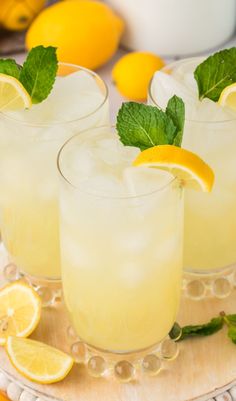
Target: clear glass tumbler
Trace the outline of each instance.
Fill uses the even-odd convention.
[[[212,167],[215,174],[215,183],[212,193],[205,193],[193,191],[186,191],[185,198],[185,224],[184,247],[184,263],[185,277],[184,286],[187,294],[195,299],[200,299],[206,296],[215,296],[221,298],[228,296],[236,283],[236,202],[236,160],[235,156],[236,150],[236,113],[226,111],[212,102],[208,100],[204,103],[198,102],[199,111],[197,111],[200,119],[192,119],[186,118],[183,140],[183,147],[197,153]],[[164,68],[162,71],[177,77],[181,76],[181,83],[193,85],[193,72],[197,65],[201,63],[202,58],[192,58],[173,63]],[[160,106],[158,99],[158,86],[154,87],[153,81],[149,89],[149,104]],[[186,107],[187,113],[193,105],[186,101]],[[174,90],[184,90],[179,85],[175,84]],[[165,89],[161,87],[161,97],[165,96]],[[166,94],[168,98],[170,88],[166,88]],[[184,91],[182,96],[187,96]]]
[[[58,206],[58,182],[56,161],[57,153],[66,139],[87,128],[102,125],[109,122],[108,97],[107,87],[100,77],[93,72],[74,65],[60,63],[55,88],[43,104],[33,105],[32,109],[14,113],[0,113],[0,185],[1,189],[0,202],[0,223],[3,242],[9,254],[11,263],[5,268],[6,277],[13,280],[17,274],[13,264],[34,283],[39,283],[44,287],[40,291],[45,291],[45,283],[61,281],[59,249]],[[45,292],[48,301],[52,302],[51,295]],[[76,103],[79,96],[80,102]]]
[[[62,279],[65,303],[74,329],[79,338],[77,344],[73,345],[72,350],[81,350],[80,343],[86,348],[86,360],[92,374],[105,374],[109,357],[114,365],[115,373],[120,379],[127,380],[132,376],[134,364],[130,365],[130,356],[139,353],[138,360],[152,373],[152,366],[159,366],[159,358],[168,359],[176,356],[175,343],[168,343],[167,337],[175,321],[179,305],[182,275],[182,228],[183,224],[182,189],[176,179],[171,176],[165,184],[157,178],[154,191],[146,191],[140,196],[124,196],[108,195],[107,190],[115,190],[115,178],[111,176],[115,169],[120,178],[125,169],[133,160],[119,162],[119,154],[125,147],[120,143],[115,150],[111,142],[116,136],[110,127],[102,127],[88,130],[71,138],[61,149],[58,159],[58,166],[60,174],[60,231]],[[105,158],[102,163],[97,158],[94,173],[90,171],[91,186],[84,183],[87,177],[89,160],[85,158],[87,151]],[[149,366],[149,360],[140,359],[140,352],[146,355],[154,355],[154,365]],[[75,168],[74,161],[81,161],[84,156],[85,173],[80,166]],[[148,189],[149,181],[148,175],[144,183]],[[95,193],[93,185],[97,185]],[[104,133],[109,134],[104,139]],[[174,354],[164,355],[170,353],[174,350]]]

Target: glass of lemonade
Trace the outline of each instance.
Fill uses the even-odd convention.
[[[167,344],[164,340],[173,326],[179,306],[182,270],[182,228],[183,222],[182,199],[182,189],[175,178],[169,172],[143,167],[131,167],[132,162],[140,151],[138,148],[123,145],[111,127],[93,128],[71,138],[62,148],[58,157],[58,167],[60,174],[60,228],[62,279],[65,303],[74,329],[81,341],[96,350],[96,354],[103,351],[107,352],[105,359],[93,359],[88,364],[95,375],[104,373],[108,353],[120,355],[114,368],[117,376],[124,380],[129,379],[133,372],[133,367],[122,354],[129,354],[162,345],[162,357]],[[154,355],[154,366],[159,366],[159,359]]]
[[[222,298],[229,295],[236,280],[235,274],[236,254],[236,160],[235,156],[236,148],[236,113],[227,107],[223,107],[209,99],[198,100],[197,84],[194,78],[194,70],[204,60],[200,58],[193,58],[179,61],[168,66],[154,75],[149,90],[149,104],[155,105],[161,108],[165,107],[168,99],[173,94],[180,95],[185,102],[186,117],[183,141],[183,147],[197,153],[211,165],[215,173],[215,184],[212,193],[202,193],[194,191],[187,191],[185,198],[185,221],[184,254],[184,266],[186,274],[185,287],[188,294],[195,299],[199,299],[208,295],[212,295]]]
[[[20,272],[36,280],[58,281],[61,276],[59,254],[58,209],[58,185],[56,159],[58,151],[67,138],[87,128],[107,124],[109,120],[108,99],[107,87],[100,77],[93,72],[77,66],[60,63],[58,70],[57,77],[51,93],[43,103],[35,105],[29,110],[0,113],[0,184],[1,188],[0,205],[0,216],[1,232],[4,244],[10,256],[10,260],[19,267]],[[6,268],[6,275],[12,275],[12,264]]]

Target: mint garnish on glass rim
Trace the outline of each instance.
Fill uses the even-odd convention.
[[[185,108],[184,103],[181,98],[174,96],[168,102],[166,110],[163,111],[155,107],[133,102],[128,102],[124,103],[118,113],[116,128],[121,141],[124,145],[137,147],[141,150],[144,150],[154,146],[168,144],[177,146],[181,146],[184,125],[185,113]]]
[[[208,98],[216,102],[217,102],[220,96],[222,91],[228,86],[236,82],[236,47],[220,51],[209,57],[198,66],[194,72],[194,76],[197,82],[199,94],[199,99]]]
[[[37,46],[30,51],[22,67],[17,64],[14,59],[0,59],[0,73],[12,76],[20,81],[31,97],[33,103],[39,103],[46,99],[51,91],[56,78],[56,75],[58,67],[58,62],[56,54],[56,48],[49,46],[50,47]]]

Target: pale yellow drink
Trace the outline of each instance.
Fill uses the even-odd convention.
[[[73,138],[62,149],[58,162],[61,175],[61,241],[62,275],[65,302],[73,325],[79,337],[89,344],[107,350],[124,352],[144,349],[159,342],[167,335],[174,323],[179,305],[182,267],[182,191],[173,176],[163,171],[141,167],[131,167],[132,161],[139,152],[137,148],[125,147],[114,133],[110,133],[111,129],[101,128],[88,131]]]
[[[75,66],[60,64],[59,74],[51,94],[44,102],[38,105],[33,105],[32,109],[14,113],[0,114],[0,224],[3,241],[12,259],[23,273],[40,278],[55,279],[60,279],[59,239],[58,226],[58,183],[56,163],[56,157],[60,148],[67,138],[83,129],[104,124],[108,122],[108,104],[106,86],[97,75]]]
[[[195,58],[177,62],[167,67],[167,71],[156,73],[151,84],[149,96],[149,102],[164,108],[167,100],[174,93],[183,98],[186,106],[186,118],[183,142],[182,146],[200,155],[213,169],[215,176],[215,184],[212,193],[202,193],[194,191],[187,191],[185,198],[185,229],[184,252],[184,266],[187,270],[204,273],[220,270],[236,263],[236,156],[236,114],[231,110],[223,108],[209,99],[204,99],[201,103],[198,99],[197,87],[193,75],[196,66],[201,63],[203,59]]]

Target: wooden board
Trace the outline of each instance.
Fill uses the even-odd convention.
[[[84,367],[75,366],[69,376],[61,383],[54,385],[41,386],[30,383],[17,374],[10,364],[5,353],[4,349],[0,349],[0,367],[16,377],[20,382],[59,400],[70,401],[159,401],[183,401],[199,399],[205,401],[231,387],[236,383],[236,347],[227,338],[226,332],[222,331],[209,338],[190,340],[180,343],[180,355],[175,361],[170,363],[158,376],[153,378],[145,377],[139,382],[124,384],[119,383],[113,379],[95,379],[88,376]],[[69,347],[66,330],[69,323],[63,305],[59,305],[55,308],[44,309],[41,323],[32,337],[53,345],[68,352]],[[236,291],[227,300],[207,300],[199,302],[190,301],[186,299],[182,301],[181,309],[178,320],[181,324],[192,324],[203,322],[216,315],[223,310],[227,313],[236,312]],[[3,278],[0,272],[0,283],[3,284]],[[221,398],[227,401],[234,398]],[[2,256],[2,265],[4,261]]]

